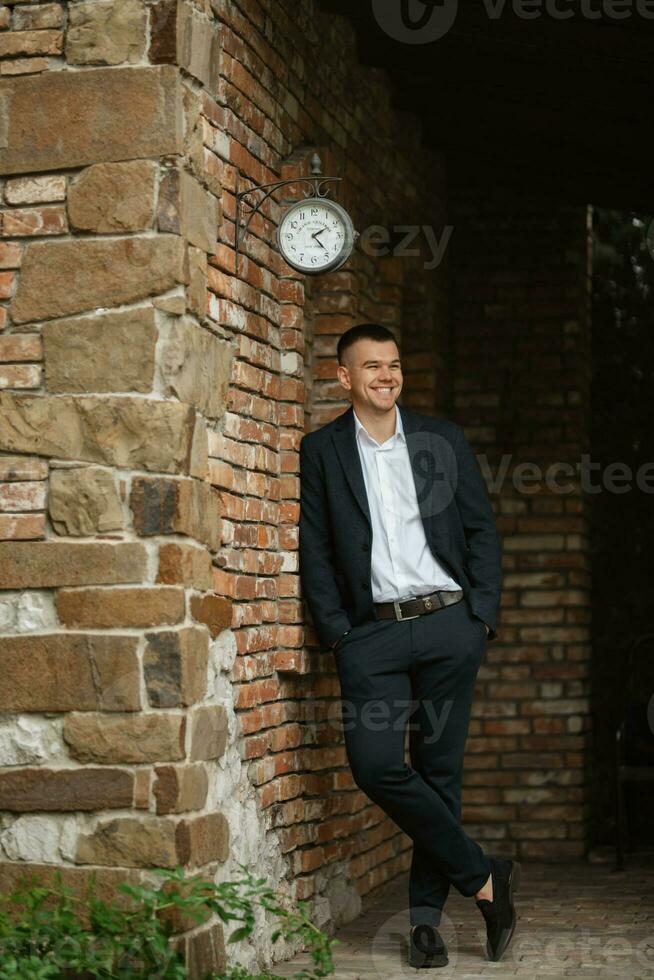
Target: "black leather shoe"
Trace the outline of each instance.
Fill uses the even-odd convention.
[[[449,962],[445,944],[437,928],[429,923],[420,923],[411,927],[409,939],[409,965],[413,967],[439,967],[446,966]]]
[[[519,885],[520,865],[516,862],[506,859],[490,857],[493,894],[493,900],[477,899],[476,902],[485,919],[487,932],[487,941],[486,950],[488,958],[493,961],[499,961],[509,944],[516,926],[516,912],[513,900],[513,896]]]

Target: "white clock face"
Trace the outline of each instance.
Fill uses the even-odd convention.
[[[277,234],[279,247],[283,257],[293,268],[306,273],[324,272],[341,265],[351,253],[354,237],[352,223],[346,211],[333,201],[313,197],[292,205],[280,223]]]

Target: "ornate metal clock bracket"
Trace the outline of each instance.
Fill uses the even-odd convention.
[[[256,185],[243,191],[239,191],[240,177],[240,170],[236,170],[236,214],[235,237],[235,271],[238,275],[241,244],[253,218],[259,211],[264,202],[280,187],[291,184],[304,184],[309,186],[309,190],[304,191],[304,197],[328,197],[328,191],[323,189],[325,184],[334,181],[342,181],[342,177],[326,177],[322,175],[322,163],[318,154],[314,153],[311,162],[311,177],[295,177],[263,185]],[[248,196],[259,192],[265,192],[256,204],[247,200]]]

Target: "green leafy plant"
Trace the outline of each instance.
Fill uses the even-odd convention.
[[[183,868],[152,870],[165,880],[159,889],[123,882],[118,889],[132,897],[133,903],[127,910],[94,897],[95,873],[90,876],[85,899],[79,899],[63,882],[60,870],[54,874],[54,887],[45,885],[33,874],[28,886],[23,883],[8,895],[0,895],[0,980],[73,980],[145,978],[151,980],[181,980],[189,975],[180,952],[170,943],[175,912],[200,924],[215,914],[226,924],[241,923],[226,939],[226,944],[239,942],[252,934],[257,906],[279,918],[280,922],[271,939],[299,937],[313,959],[313,969],[296,972],[294,980],[316,980],[334,973],[330,947],[340,941],[327,936],[310,921],[306,900],[293,905],[286,896],[267,886],[265,878],[256,878],[240,863],[243,879],[216,884],[200,877],[186,879]],[[241,965],[232,965],[220,974],[207,974],[202,980],[282,980],[269,972],[254,976]]]

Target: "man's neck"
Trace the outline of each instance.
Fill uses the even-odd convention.
[[[372,438],[376,440],[380,445],[393,436],[396,432],[397,412],[395,405],[390,409],[382,414],[366,412],[366,410],[353,405],[354,410],[358,418]]]

